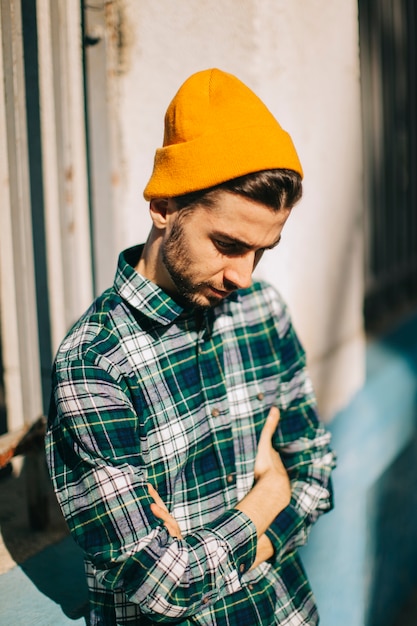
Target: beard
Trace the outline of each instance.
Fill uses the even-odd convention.
[[[199,308],[208,308],[217,304],[220,299],[213,296],[208,295],[204,292],[210,288],[212,284],[205,282],[197,282],[193,273],[192,268],[193,264],[191,259],[187,242],[187,238],[181,223],[181,217],[178,217],[174,223],[170,233],[166,241],[162,247],[162,261],[176,288],[178,293],[180,304],[184,304]]]

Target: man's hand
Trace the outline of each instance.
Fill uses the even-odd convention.
[[[254,470],[255,484],[249,493],[234,507],[245,513],[253,522],[256,526],[258,537],[257,555],[251,569],[273,556],[273,547],[265,532],[276,516],[289,504],[291,496],[290,480],[279,455],[272,447],[272,438],[279,423],[279,410],[274,406],[270,411],[260,437]],[[150,506],[154,515],[164,523],[171,537],[182,540],[182,533],[176,520],[169,512],[165,504],[154,487],[148,483],[148,491],[154,501]]]
[[[270,411],[262,431],[259,442],[257,455],[255,461],[255,484],[249,493],[236,505],[237,509],[245,513],[256,526],[258,539],[262,536],[275,518],[289,503],[291,498],[291,489],[288,475],[279,455],[273,448],[271,440],[279,421],[279,410],[274,406]],[[270,541],[265,537],[264,543]]]
[[[153,513],[156,517],[162,520],[169,533],[172,538],[182,539],[182,534],[178,524],[174,517],[170,514],[165,504],[154,487],[149,483],[147,485],[149,494],[153,498],[154,502],[150,506]]]
[[[270,472],[275,474],[282,479],[282,486],[287,492],[289,497],[291,496],[290,485],[287,473],[279,454],[272,446],[272,438],[278,426],[280,415],[279,411],[277,407],[272,407],[269,413],[261,433],[260,439],[258,445],[257,455],[255,460],[254,473],[255,482],[266,476]]]

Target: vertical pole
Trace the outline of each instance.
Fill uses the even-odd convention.
[[[82,25],[80,2],[73,0],[37,0],[39,68],[41,124],[45,209],[46,239],[52,345],[54,353],[69,327],[90,304],[93,296],[87,167],[82,46]]]
[[[9,430],[18,428],[25,423],[30,423],[42,413],[42,403],[34,265],[31,208],[30,203],[28,153],[21,13],[20,0],[0,0],[1,35],[0,56],[0,134],[3,139],[0,148],[0,179],[2,202],[0,228],[0,294],[4,374]]]

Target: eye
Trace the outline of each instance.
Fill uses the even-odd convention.
[[[218,239],[214,239],[213,241],[217,248],[218,248],[222,251],[230,253],[233,252],[237,252],[238,250],[238,246],[234,243],[230,242],[226,242]]]

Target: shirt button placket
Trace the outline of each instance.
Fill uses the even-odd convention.
[[[226,480],[227,484],[231,486],[232,485],[236,483],[236,474],[233,472],[231,472],[226,475]],[[219,408],[214,406],[211,410],[211,417],[216,420],[221,416],[221,412]]]

